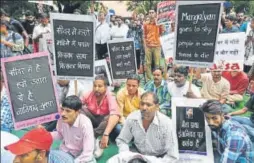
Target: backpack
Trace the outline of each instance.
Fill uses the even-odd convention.
[[[20,51],[21,55],[27,54],[31,54],[32,53],[25,45],[24,48],[22,52],[21,53]],[[13,31],[12,36],[13,42],[16,43],[15,31],[14,33]]]

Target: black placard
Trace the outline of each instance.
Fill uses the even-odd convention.
[[[190,153],[194,154],[207,155],[206,142],[205,121],[203,113],[199,108],[195,107],[176,107],[176,116],[177,122],[176,120],[177,132],[178,142],[179,152],[182,153]]]
[[[212,3],[210,4],[204,4],[182,5],[178,5],[178,13],[177,17],[178,17],[177,27],[176,52],[175,57],[176,63],[181,64],[181,61],[184,61],[185,63],[189,63],[189,66],[195,66],[202,67],[202,62],[212,64],[214,60],[215,49],[216,41],[218,26],[220,15],[220,11],[221,3]]]
[[[126,79],[129,75],[133,74],[137,74],[135,50],[133,41],[126,41],[122,42],[109,42],[108,45],[108,49],[110,57],[111,68],[112,76],[113,79]]]
[[[57,76],[74,77],[78,78],[87,77],[94,77],[94,27],[93,22],[78,21],[66,20],[61,20],[53,19],[54,41],[55,52],[56,68]]]
[[[43,56],[41,57],[31,58],[22,60],[18,60],[10,62],[5,62],[5,71],[8,83],[9,90],[15,122],[18,122],[31,119],[40,117],[58,112],[56,99],[50,70],[48,56]]]

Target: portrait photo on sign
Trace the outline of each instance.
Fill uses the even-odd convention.
[[[108,86],[110,86],[112,83],[112,81],[110,73],[107,62],[104,58],[103,60],[96,60],[95,63],[95,77],[98,76],[102,76],[106,77],[108,82]]]

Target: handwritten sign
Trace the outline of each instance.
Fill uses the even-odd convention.
[[[123,40],[114,40],[108,41],[108,48],[111,66],[111,72],[113,80],[122,80],[126,79],[129,75],[133,74],[137,74],[136,56],[135,52],[134,43],[133,39],[127,39]]]
[[[162,24],[169,23],[173,20],[175,19],[175,1],[162,1],[164,2],[159,2],[157,5],[157,23],[158,25]]]
[[[176,98],[172,98],[172,114],[173,124],[176,130],[178,142],[178,146],[180,157],[180,162],[196,163],[199,162],[214,163],[211,135],[211,131],[205,120],[204,114],[199,108],[206,100],[202,99],[198,99]]]
[[[107,78],[109,86],[110,84],[111,86],[112,82],[111,77],[108,66],[106,59],[102,59],[104,60],[96,60],[95,63],[95,72],[96,76],[102,75],[103,76]]]
[[[95,52],[94,41],[94,22],[92,16],[84,15],[63,14],[55,13],[50,13],[51,26],[53,33],[53,48],[54,58],[55,64],[56,74],[59,79],[86,79],[84,78],[90,79],[94,77],[94,61],[95,55],[94,50]]]
[[[216,47],[216,43],[218,31],[218,26],[220,21],[221,3],[202,1],[203,2],[197,1],[177,1],[177,16],[176,31],[175,29],[176,34],[175,53],[174,59],[175,63],[181,65],[185,66],[198,67],[205,67],[212,66],[214,59],[214,54]]]
[[[236,71],[234,70],[242,71],[243,69],[244,60],[245,48],[245,37],[246,37],[244,32],[239,32],[239,33],[219,34],[218,37],[217,45],[215,54],[214,65],[212,68],[213,69],[221,69],[225,71]]]
[[[162,45],[162,50],[163,50],[166,61],[167,65],[168,64],[173,61],[174,45],[175,38],[174,36],[175,34],[173,33],[171,33],[160,37],[161,47]]]
[[[5,82],[9,95],[10,102],[12,109],[13,120],[15,123],[15,129],[20,129],[52,121],[57,119],[61,116],[58,115],[58,105],[57,100],[55,94],[55,89],[54,84],[52,80],[52,72],[50,67],[48,54],[44,52],[8,58],[1,59],[2,66]]]

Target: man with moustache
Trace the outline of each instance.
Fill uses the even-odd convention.
[[[211,73],[205,73],[201,74],[201,69],[196,69],[196,75],[195,73],[196,79],[201,79],[203,86],[202,84],[201,95],[202,97],[209,100],[218,100],[222,105],[223,103],[223,112],[226,113],[233,111],[233,110],[230,106],[226,104],[227,98],[230,92],[230,83],[223,77],[222,76],[222,71],[219,69],[215,69],[211,70]]]
[[[229,120],[224,119],[224,115],[222,105],[219,101],[215,100],[210,100],[203,104],[202,108],[201,109],[204,113],[207,122],[212,131],[212,133],[214,137],[217,142],[217,151],[214,152],[215,163],[227,163],[231,162],[238,163],[252,163],[254,159],[254,148],[253,144],[250,139],[245,130],[239,123]]]
[[[167,115],[169,113],[170,105],[170,101],[171,97],[169,92],[168,90],[167,83],[164,79],[163,81],[163,70],[158,68],[154,70],[153,75],[154,80],[150,80],[145,86],[144,89],[145,91],[149,91],[154,92],[157,96],[159,100],[159,107],[161,112]]]
[[[139,110],[132,112],[127,118],[123,127],[120,134],[116,140],[117,145],[119,149],[119,154],[111,158],[107,163],[122,163],[127,162],[131,159],[139,157],[144,158],[147,162],[165,163],[175,162],[178,158],[178,153],[175,145],[176,143],[176,133],[173,132],[172,126],[172,122],[170,118],[159,112],[159,100],[154,92],[146,92],[141,96],[141,100]],[[133,139],[134,148],[129,149],[129,144]]]
[[[112,133],[112,132],[115,127],[119,121],[120,117],[120,115],[116,99],[112,94],[107,88],[107,79],[103,76],[96,76],[93,85],[93,91],[89,92],[82,97],[82,101],[83,105],[84,105],[83,110],[85,114],[92,122],[92,123],[94,130],[95,138],[97,138],[96,143],[95,151],[94,154],[96,158],[99,158],[103,153],[103,149],[107,147],[109,142],[109,136],[117,137]],[[99,137],[102,136],[100,141]]]
[[[124,25],[123,18],[120,16],[116,16],[116,20],[118,24],[117,26],[113,26],[111,29],[110,33],[111,39],[126,39],[127,37],[127,35],[129,28],[125,23]]]
[[[183,97],[185,96],[189,98],[201,98],[200,90],[193,84],[191,84],[191,88],[188,80],[187,82],[188,74],[188,69],[187,67],[179,66],[181,67],[176,67],[174,71],[174,81],[169,83],[168,84],[168,90],[171,96],[174,97]]]
[[[53,132],[51,132],[51,134],[54,140],[62,140],[62,144],[61,144],[59,149],[64,152],[68,153],[75,158],[74,162],[77,163],[84,163],[82,162],[90,163],[94,163],[96,162],[93,155],[94,147],[94,137],[92,124],[89,118],[82,114],[80,114],[80,111],[82,107],[82,103],[79,97],[73,95],[68,97],[63,100],[61,110],[62,108],[61,117],[62,117],[57,123],[57,128],[56,126],[57,131]]]

